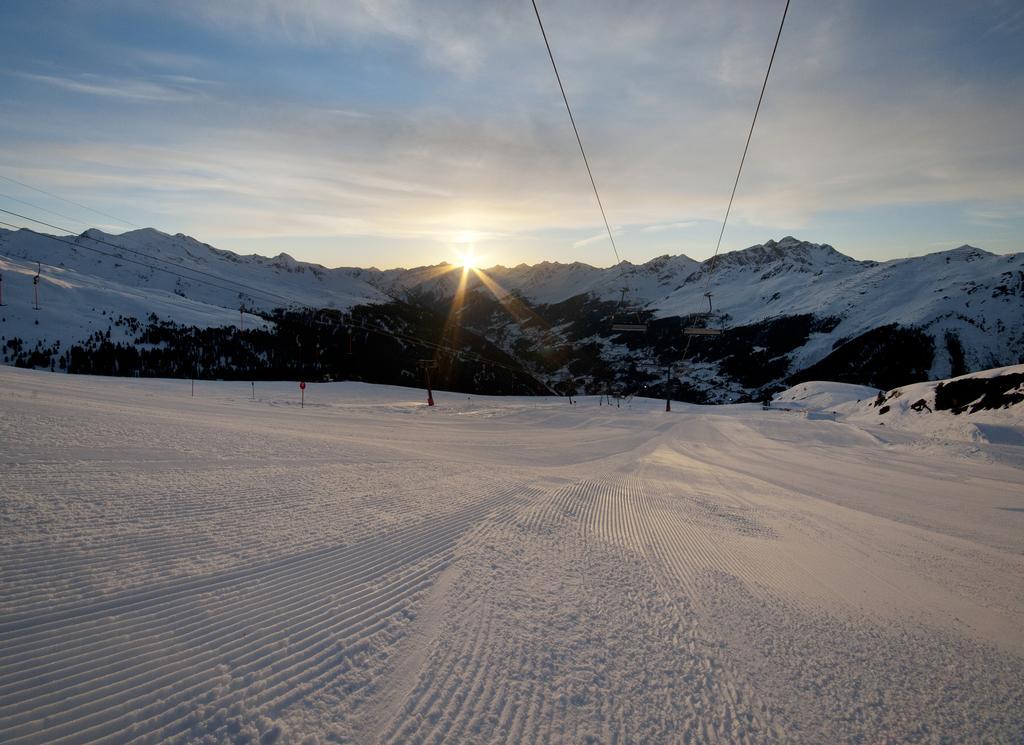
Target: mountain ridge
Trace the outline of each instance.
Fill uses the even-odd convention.
[[[948,377],[952,372],[1018,363],[1024,353],[1024,254],[994,254],[968,244],[919,257],[878,262],[853,259],[831,246],[784,236],[700,262],[682,254],[657,256],[643,263],[596,267],[581,262],[498,265],[465,275],[466,305],[452,318],[516,359],[531,360],[553,381],[580,378],[595,386],[602,375],[627,386],[616,371],[641,369],[627,385],[655,377],[652,369],[679,359],[680,326],[707,309],[704,287],[712,265],[712,307],[733,341],[702,341],[695,345],[688,376],[706,390],[728,390],[716,401],[759,396],[761,391],[834,357],[850,343],[867,345],[861,356],[887,339],[886,327],[914,333],[920,358],[906,370],[911,376]],[[16,337],[28,347],[77,343],[99,330],[110,332],[109,319],[114,315],[208,327],[250,324],[251,328],[272,326],[269,313],[276,308],[322,308],[343,314],[359,308],[401,306],[447,316],[465,272],[450,263],[402,269],[335,267],[300,261],[283,252],[273,257],[237,254],[186,236],[147,228],[114,236],[94,229],[77,236],[50,237],[27,230],[0,230],[0,268],[5,278],[2,336]],[[639,340],[610,332],[611,317],[622,312],[623,286],[627,306],[658,330]],[[28,307],[37,260],[45,265],[41,280],[42,310]],[[773,371],[772,379],[741,372],[745,364]],[[560,363],[540,360],[552,344],[561,349]],[[735,341],[749,336],[751,352],[744,352]],[[847,347],[844,371],[857,357]],[[511,307],[529,308],[532,321]]]

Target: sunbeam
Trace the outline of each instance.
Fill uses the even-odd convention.
[[[531,323],[536,325],[542,330],[545,344],[551,344],[553,340],[549,324],[535,312],[503,287],[482,269],[473,269],[473,273],[510,315],[520,324]]]

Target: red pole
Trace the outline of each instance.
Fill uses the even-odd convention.
[[[426,377],[428,393],[428,398],[427,400],[428,406],[434,406],[435,404],[432,395],[432,391],[431,387],[430,380],[429,368],[426,368]]]

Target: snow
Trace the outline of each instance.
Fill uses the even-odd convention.
[[[958,443],[871,421],[848,386],[805,384],[786,400],[838,408],[840,421],[808,420],[803,414],[754,406],[698,407],[642,399],[611,408],[594,398],[494,398],[435,392],[438,407],[427,408],[423,391],[352,383],[309,384],[303,409],[295,382],[244,383],[187,381],[94,378],[0,368],[0,474],[0,740],[6,743],[159,742],[1014,742],[1024,730],[1024,447],[1006,441]],[[1002,412],[1004,433],[1022,436],[1019,411]]]
[[[344,310],[359,304],[387,302],[391,298],[359,277],[362,270],[326,269],[281,255],[273,259],[257,256],[242,256],[208,246],[182,234],[171,236],[150,228],[113,236],[93,229],[80,236],[61,236],[59,240],[29,231],[0,230],[0,272],[3,276],[2,335],[21,338],[31,347],[38,341],[50,343],[60,340],[66,347],[84,340],[96,331],[104,332],[117,316],[126,316],[145,322],[150,314],[185,325],[212,326],[238,325],[240,307],[266,310],[298,304]],[[41,262],[39,293],[41,311],[34,311],[32,280],[37,271],[37,262]],[[267,326],[257,316],[246,314],[246,327]]]
[[[986,460],[998,459],[1024,466],[1024,405],[955,414],[949,410],[938,410],[935,405],[936,387],[953,381],[990,378],[1024,373],[1024,364],[976,372],[941,381],[933,381],[909,385],[886,391],[862,386],[820,381],[802,383],[778,394],[772,400],[772,408],[800,412],[810,419],[827,419],[855,425],[882,441],[888,442],[902,438],[904,444],[921,449],[930,447],[937,452],[954,450],[962,456]],[[978,443],[992,447],[979,448]]]
[[[387,303],[394,299],[446,301],[456,293],[463,272],[448,265],[389,270],[322,267],[281,254],[273,258],[240,255],[215,248],[189,237],[145,229],[114,236],[95,230],[57,240],[28,231],[0,231],[0,271],[5,277],[5,306],[0,313],[0,336],[23,338],[27,348],[59,342],[66,348],[108,328],[111,317],[130,316],[143,321],[150,315],[184,324],[227,326],[236,322],[239,306],[266,310],[293,304],[346,310],[356,305]],[[794,341],[789,372],[804,370],[859,334],[891,324],[922,329],[934,339],[935,352],[928,378],[946,378],[956,369],[977,370],[1020,361],[1024,348],[1024,253],[996,255],[968,245],[926,256],[883,262],[857,261],[828,246],[787,238],[720,255],[710,284],[715,311],[724,314],[725,329],[801,314],[836,320],[833,328]],[[659,257],[645,263],[598,268],[581,263],[496,266],[485,271],[494,280],[484,284],[473,272],[466,276],[469,292],[519,294],[535,304],[555,304],[585,293],[605,301],[618,302],[623,285],[628,289],[627,304],[651,311],[655,317],[684,316],[705,310],[706,265],[682,255]],[[42,314],[32,311],[30,282],[38,260],[44,263],[40,290]],[[154,262],[194,279],[186,279],[131,262]],[[487,333],[500,337],[511,319],[503,314]],[[957,345],[964,359],[954,360]]]
[[[841,404],[869,398],[873,400],[879,390],[871,387],[840,383],[819,381],[799,384],[776,395],[773,399],[773,406],[785,408],[808,410],[821,410],[832,409]]]
[[[33,308],[33,280],[38,267],[30,261],[0,258],[6,305],[0,308],[0,332],[6,338],[19,337],[28,341],[30,348],[36,340],[57,338],[66,342],[83,341],[96,331],[104,331],[111,326],[112,341],[134,341],[135,335],[127,328],[112,325],[119,316],[144,320],[153,312],[160,318],[173,318],[179,323],[201,327],[237,325],[240,321],[238,308],[230,309],[181,297],[168,291],[110,282],[98,277],[62,267],[50,267],[40,274],[39,291],[39,311]],[[271,325],[260,317],[247,313],[244,318],[247,328],[265,328]]]

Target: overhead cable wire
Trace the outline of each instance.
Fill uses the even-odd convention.
[[[440,351],[464,359],[468,358],[483,364],[522,374],[551,390],[548,386],[538,379],[535,374],[524,367],[508,365],[483,356],[475,352],[458,349],[415,336],[400,333],[351,321],[341,324],[327,324],[315,321],[318,325],[343,325],[413,344],[435,351]],[[87,250],[103,256],[161,271],[184,279],[231,292],[237,292],[237,289],[194,277],[187,276],[174,271],[138,260],[111,254],[94,247],[87,246],[72,240],[44,233],[0,220],[0,225],[15,229],[24,229],[38,236],[56,241],[72,247]],[[253,296],[262,296],[266,299],[275,298],[274,302],[282,300],[294,306],[312,308],[309,304],[279,294],[241,285],[247,288]],[[36,262],[53,269],[62,268],[43,262]],[[108,244],[120,250],[124,249],[113,244]],[[209,276],[216,277],[212,274],[203,272]],[[9,212],[1,209],[0,212]],[[183,269],[188,267],[177,267]]]
[[[58,200],[78,207],[137,229],[142,227],[135,224],[112,215],[65,198],[58,195],[4,175],[0,173],[0,178],[23,187],[51,197]]]
[[[710,283],[710,279],[715,267],[725,230],[737,190],[741,175],[765,92],[772,67],[780,41],[789,6],[791,0],[786,0],[783,12],[766,72],[762,84],[758,100],[745,143],[721,228],[714,253],[710,264],[705,287],[705,293]]]
[[[6,199],[32,208],[44,212],[84,225],[88,224],[75,217],[49,209],[33,203],[12,196],[4,193],[0,193],[0,198]]]
[[[616,264],[621,264],[621,259],[611,230],[588,158],[563,84],[552,51],[541,17],[536,0],[531,0],[542,35],[569,118],[590,180],[593,190],[616,260]]]
[[[153,270],[167,273],[189,281],[195,282],[231,292],[238,293],[238,288],[230,287],[193,277],[142,261],[114,254],[61,237],[39,232],[31,229],[1,221],[0,225],[20,230],[27,230],[37,236],[50,239],[77,248],[93,252],[102,256],[145,267]],[[255,294],[268,295],[264,291],[254,290]],[[276,296],[287,301],[289,299],[282,296]],[[59,268],[49,263],[48,266]],[[187,269],[187,267],[178,267],[182,269]]]
[[[347,323],[352,327],[432,349],[517,373],[521,373],[552,390],[549,386],[536,378],[535,374],[521,365],[512,366],[498,362],[474,352],[458,349],[414,336],[395,333],[378,328]],[[300,302],[280,294],[255,288],[237,281],[223,278],[218,275],[185,266],[92,236],[85,236],[88,240],[155,261],[170,265],[176,269],[191,272],[235,285],[246,290],[252,297],[261,296],[274,302],[283,301],[294,306],[311,308],[308,302]],[[51,239],[73,247],[88,250],[103,256],[131,263],[167,273],[185,280],[232,292],[239,292],[236,288],[186,275],[141,261],[107,253],[94,247],[6,222],[0,221],[0,225],[15,229],[25,229],[39,236]],[[6,176],[0,174],[0,178],[54,198],[139,229],[140,226]],[[73,235],[74,231],[0,208],[1,212]],[[22,200],[7,196],[6,198],[49,213],[77,222],[82,221]],[[61,268],[39,261],[41,265],[56,269]]]
[[[717,261],[726,227],[731,211],[744,165],[752,138],[758,116],[764,97],[767,85],[779,44],[790,4],[790,0],[786,0],[784,8],[769,61],[743,150],[714,252],[709,262],[704,285],[704,295],[708,297],[712,276],[717,265]],[[684,364],[692,341],[694,337],[688,335],[682,357]]]
[[[266,297],[273,297],[290,302],[290,298],[265,290],[259,290],[243,283],[221,277],[215,274],[176,263],[176,262],[123,246],[91,235],[87,236],[83,235],[85,239],[145,258],[154,261],[169,265],[179,270],[190,272],[215,279],[221,282],[226,282],[253,293],[257,293]],[[1,208],[0,213],[4,213],[48,227],[71,235],[75,232],[67,228]],[[198,282],[204,281],[194,277],[190,277],[158,267],[150,267],[156,270],[170,273],[183,278]],[[215,285],[221,289],[228,289],[238,293],[237,289],[226,288],[222,285]],[[76,247],[89,248],[74,241]],[[41,233],[35,233],[39,235],[48,235]],[[125,257],[113,257],[121,259]]]

